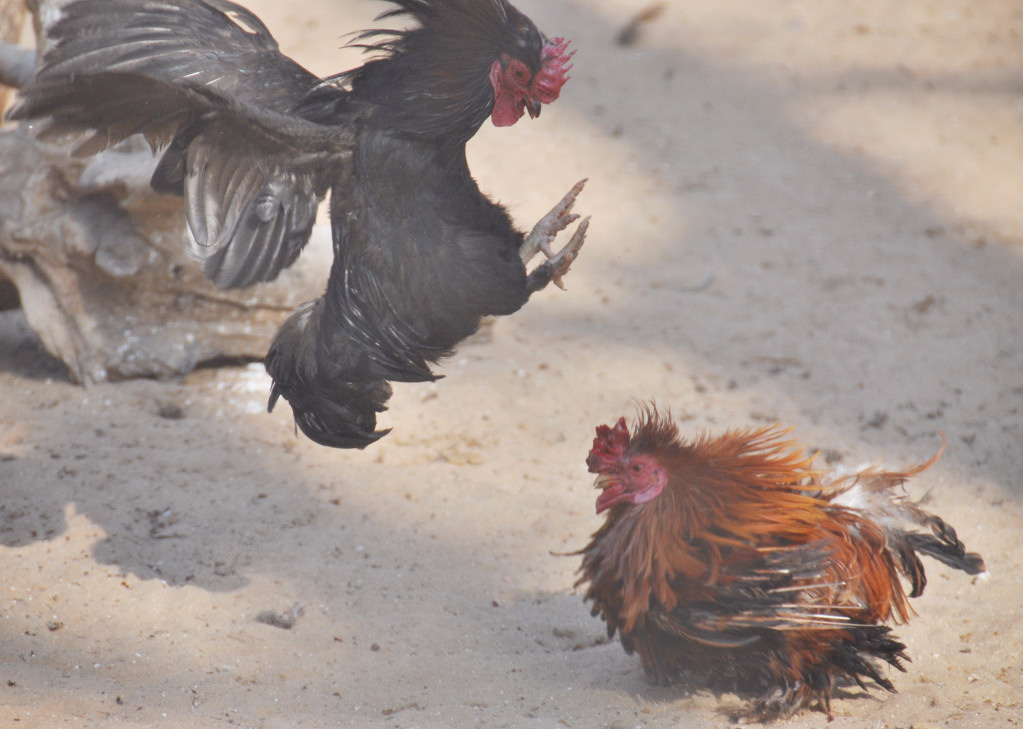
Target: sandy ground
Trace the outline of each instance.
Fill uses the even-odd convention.
[[[933,563],[915,621],[898,629],[914,660],[906,674],[892,674],[898,695],[851,693],[835,702],[833,728],[990,727],[1023,724],[1023,586],[1020,575],[1023,399],[1023,7],[1000,0],[672,2],[630,48],[613,41],[637,7],[628,0],[524,0],[519,4],[543,29],[573,38],[578,64],[561,100],[536,121],[481,132],[469,150],[480,182],[528,227],[579,177],[592,179],[579,208],[594,215],[590,241],[563,291],[547,291],[447,361],[440,383],[400,387],[384,420],[394,433],[363,453],[325,450],[294,434],[288,408],[264,414],[267,381],[259,366],[201,370],[181,381],[77,387],[40,350],[15,313],[0,316],[0,641],[0,725],[7,727],[615,727],[718,727],[738,702],[651,686],[572,590],[577,559],[552,555],[580,547],[598,524],[585,459],[595,425],[633,411],[632,398],[657,398],[692,431],[783,421],[834,462],[908,464],[929,458],[947,435],[945,458],[910,486],[987,558],[991,579],[977,581]],[[368,26],[379,5],[361,0],[318,0],[290,5],[252,2],[291,54],[320,74],[352,66],[358,58],[338,49],[341,33]],[[783,726],[824,727],[824,715],[808,712]]]

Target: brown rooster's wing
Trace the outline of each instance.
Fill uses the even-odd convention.
[[[684,578],[674,581],[673,588],[680,599],[673,609],[666,610],[658,605],[652,606],[647,618],[662,630],[712,647],[739,647],[756,642],[768,631],[809,630],[828,630],[866,626],[856,615],[856,606],[840,603],[837,597],[846,586],[836,581],[828,563],[832,555],[825,542],[815,544],[760,550],[755,558],[722,570],[714,585],[691,585]],[[686,599],[690,595],[701,595],[700,599]]]
[[[93,134],[77,145],[76,155],[94,154],[136,134],[143,134],[154,151],[166,148],[151,181],[155,190],[185,195],[190,234],[189,250],[219,287],[239,287],[270,279],[293,262],[308,239],[318,206],[331,182],[329,171],[350,154],[352,134],[347,127],[316,124],[292,112],[320,81],[281,53],[264,25],[247,10],[224,0],[155,0],[143,3],[126,0],[90,0],[70,3],[48,33],[54,44],[45,56],[35,80],[23,89],[9,119],[47,119],[41,131],[47,136],[92,130]]]

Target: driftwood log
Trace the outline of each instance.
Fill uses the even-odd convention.
[[[0,303],[4,281],[14,286],[27,320],[48,351],[66,364],[71,377],[84,384],[134,377],[168,377],[186,373],[199,364],[217,359],[262,359],[277,327],[297,304],[321,295],[329,263],[329,232],[319,228],[313,233],[326,236],[326,261],[313,250],[275,282],[239,291],[220,291],[204,277],[198,265],[184,256],[184,213],[180,198],[153,193],[147,181],[156,161],[145,142],[133,140],[89,159],[71,158],[68,146],[38,142],[25,126],[0,130]],[[0,52],[0,78],[16,86],[26,67],[24,52],[7,45]],[[30,6],[36,19],[47,16],[45,7]]]
[[[0,0],[0,42],[8,44],[15,49],[21,35],[27,8],[22,0]],[[0,109],[5,109],[8,92],[5,86],[15,86],[18,78],[8,80],[1,69],[0,72]],[[10,67],[11,61],[4,58],[0,63],[0,69]],[[24,67],[20,79],[24,78]]]
[[[19,87],[26,77],[26,73],[31,72],[33,56],[27,56],[15,45],[20,38],[26,12],[25,4],[20,0],[0,0],[0,115],[6,109],[11,92],[11,87]],[[17,291],[12,282],[6,279],[0,273],[0,312],[18,306]]]

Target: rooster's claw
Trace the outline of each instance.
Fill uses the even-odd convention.
[[[590,219],[589,215],[582,220],[567,245],[557,253],[552,255],[529,274],[527,281],[527,287],[530,293],[541,290],[549,283],[553,283],[564,291],[565,289],[562,278],[569,270],[584,243]]]
[[[537,223],[526,237],[519,251],[523,263],[527,263],[539,252],[543,252],[548,259],[553,258],[555,254],[550,246],[557,234],[564,230],[580,216],[571,212],[576,201],[588,179],[583,179],[576,183],[560,202]]]
[[[585,218],[579,225],[566,246],[556,253],[552,249],[551,244],[558,234],[578,219],[580,215],[572,213],[572,209],[587,180],[583,179],[575,184],[571,189],[554,208],[540,220],[526,237],[519,251],[523,263],[528,263],[537,253],[542,252],[548,260],[538,266],[528,276],[527,287],[530,293],[540,290],[552,282],[564,291],[563,277],[568,271],[584,243],[590,217]]]

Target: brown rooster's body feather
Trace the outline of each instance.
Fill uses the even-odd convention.
[[[781,718],[815,702],[826,707],[840,680],[895,689],[879,671],[881,661],[901,670],[905,647],[884,623],[905,621],[911,613],[908,597],[920,595],[926,582],[918,551],[973,574],[984,570],[980,556],[965,551],[952,528],[905,499],[900,489],[906,478],[925,469],[938,458],[903,473],[869,470],[834,478],[812,468],[811,458],[778,427],[729,432],[714,440],[704,436],[687,444],[673,423],[650,407],[630,434],[623,419],[613,429],[601,425],[588,462],[603,490],[597,510],[608,510],[607,519],[584,550],[579,584],[588,584],[585,597],[607,624],[609,636],[619,631],[625,651],[638,654],[650,677],[664,684],[681,677],[705,681],[707,688],[754,697],[746,716],[755,719]],[[909,579],[909,596],[900,577]]]

